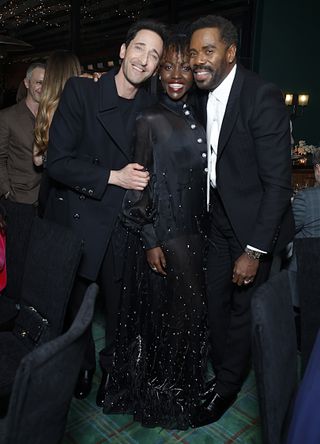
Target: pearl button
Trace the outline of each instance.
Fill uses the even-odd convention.
[[[198,143],[202,143],[203,141],[203,139],[202,138],[198,138],[197,141]]]
[[[206,168],[203,170],[207,173],[208,172],[208,168]]]
[[[207,155],[204,151],[202,154],[203,159],[204,158],[208,157],[207,156]]]
[[[190,115],[190,111],[188,110],[186,110],[185,113],[185,115]]]
[[[191,124],[190,128],[191,126],[191,129],[195,129],[196,127],[196,125],[195,124]]]

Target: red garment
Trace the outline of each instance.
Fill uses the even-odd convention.
[[[6,239],[5,235],[0,232],[0,292],[6,287],[7,281],[6,259],[6,253],[5,255],[6,249]]]

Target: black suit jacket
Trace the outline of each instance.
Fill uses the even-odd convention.
[[[126,123],[119,111],[119,101],[114,78],[115,72],[111,71],[105,75],[96,83],[89,79],[73,78],[67,82],[50,129],[47,166],[49,176],[53,181],[45,211],[45,217],[72,228],[84,242],[83,257],[78,274],[95,281],[121,206],[125,190],[119,187],[107,184],[110,170],[119,170],[131,161],[131,141],[136,115],[144,107],[152,104],[153,100],[145,90],[140,89],[134,99],[129,119]]]
[[[270,252],[283,248],[292,238],[294,231],[294,225],[290,201],[292,193],[291,186],[291,164],[289,116],[280,90],[272,84],[264,81],[254,73],[238,65],[234,81],[231,90],[219,137],[217,161],[216,165],[217,187],[227,214],[236,235],[243,248],[248,244],[265,251]],[[206,97],[202,101],[203,120],[206,124]]]

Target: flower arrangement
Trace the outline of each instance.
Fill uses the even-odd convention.
[[[312,154],[316,151],[317,147],[313,145],[307,145],[305,140],[300,140],[296,146],[294,148],[294,152],[299,155],[303,155]]]

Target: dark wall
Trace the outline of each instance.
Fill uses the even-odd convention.
[[[305,108],[302,116],[293,121],[293,133],[295,141],[303,139],[309,144],[320,146],[320,63],[319,43],[320,39],[318,29],[320,14],[320,2],[316,0],[259,0],[257,18],[256,34],[254,58],[254,68],[262,77],[275,83],[285,92],[306,93],[310,94],[309,106]]]

